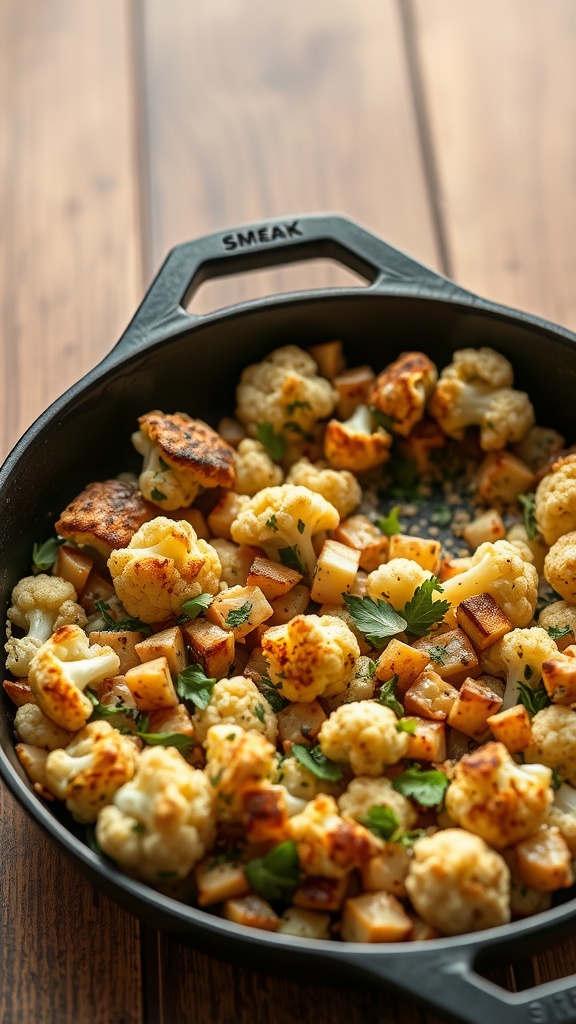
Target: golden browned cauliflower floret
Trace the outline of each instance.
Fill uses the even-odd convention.
[[[557,771],[562,779],[572,785],[576,785],[576,712],[565,706],[553,704],[539,711],[532,719],[532,727],[533,745],[525,751],[525,759],[530,762],[537,762]]]
[[[437,382],[437,368],[424,353],[412,351],[401,354],[398,359],[387,366],[377,377],[369,402],[391,420],[394,433],[406,437],[415,425],[423,418],[427,402]]]
[[[324,441],[324,454],[331,467],[337,470],[346,470],[356,473],[362,473],[382,465],[388,461],[393,438],[391,434],[376,423],[367,405],[359,405],[348,419],[344,421],[333,419],[327,424]]]
[[[547,821],[548,825],[557,827],[563,836],[573,857],[576,856],[576,790],[566,782],[562,782],[554,794],[554,801],[550,808]]]
[[[106,721],[95,721],[87,724],[64,749],[53,749],[46,762],[46,785],[53,795],[64,801],[75,820],[84,823],[94,822],[101,808],[110,803],[116,791],[133,778],[138,755],[138,749],[134,740],[124,735]]]
[[[108,563],[117,595],[130,615],[149,623],[160,622],[180,612],[183,603],[203,592],[218,594],[221,568],[217,553],[211,545],[197,536],[192,526],[185,520],[176,521],[160,516],[148,523],[135,533],[127,547],[113,552]]]
[[[235,483],[233,488],[236,493],[252,496],[264,488],[281,485],[284,477],[283,470],[273,462],[262,443],[258,440],[251,438],[245,438],[239,444],[235,453]]]
[[[297,615],[284,625],[270,627],[262,636],[262,649],[268,663],[271,680],[288,700],[308,703],[322,694],[329,695],[343,691],[354,674],[355,664],[360,654],[358,642],[346,623],[332,615],[320,615]]]
[[[208,730],[204,746],[206,751],[207,762],[205,772],[215,792],[218,818],[227,821],[241,821],[244,812],[243,795],[245,790],[267,779],[270,775],[274,760],[275,748],[264,736],[255,732],[247,732],[241,727],[228,724],[212,725]]]
[[[544,575],[550,586],[567,602],[576,603],[576,530],[560,536],[552,545],[544,560]]]
[[[158,883],[168,878],[181,879],[186,877],[196,862],[200,860],[211,846],[215,835],[214,793],[202,770],[191,768],[174,747],[153,746],[144,749],[139,757],[135,777],[115,792],[113,803],[101,809],[96,826],[96,838],[103,851],[130,874],[149,882]]]
[[[27,703],[17,709],[14,721],[15,732],[18,738],[25,743],[34,746],[50,751],[66,746],[72,739],[74,734],[62,728],[46,716],[39,706],[34,703]]]
[[[233,487],[235,478],[234,449],[203,421],[193,419],[185,413],[166,414],[158,409],[139,417],[140,430],[131,436],[135,449],[144,457],[144,463],[139,479],[139,487],[145,498],[156,506],[168,511],[190,506],[201,490],[216,487]]]
[[[518,704],[520,683],[536,690],[542,679],[542,665],[548,659],[558,655],[558,648],[545,629],[537,627],[522,629],[514,629],[488,648],[483,658],[484,671],[498,676],[504,672],[506,676],[506,689],[504,697],[503,710]]]
[[[432,578],[432,573],[424,569],[416,562],[410,559],[402,558],[393,558],[388,562],[381,565],[369,574],[366,583],[366,594],[374,600],[381,599],[386,601],[399,611],[411,600],[417,587],[421,586],[424,581]],[[438,591],[434,591],[432,599],[442,599],[443,595]]]
[[[445,803],[447,812],[456,823],[481,837],[493,847],[501,849],[534,834],[546,820],[553,797],[551,786],[551,769],[540,763],[521,765],[516,764],[503,744],[496,742],[489,742],[472,753],[463,757],[455,766],[452,781],[446,793]]]
[[[537,624],[547,630],[553,627],[562,629],[567,626],[571,632],[567,636],[562,638],[564,643],[574,643],[572,637],[576,637],[576,605],[570,604],[562,600],[555,601],[545,607],[540,613]]]
[[[68,505],[55,525],[55,530],[60,536],[73,540],[78,544],[91,546],[107,558],[114,549],[125,547],[138,529],[157,514],[154,506],[148,503],[135,485],[128,481],[115,479],[102,482],[91,483]]]
[[[355,869],[361,867],[372,857],[382,849],[382,843],[368,829],[357,823],[344,820],[338,813],[338,807],[333,797],[321,793],[310,801],[302,812],[290,818],[288,827],[290,837],[296,842],[301,869],[308,875],[332,878],[342,878]]]
[[[204,743],[209,727],[223,723],[241,726],[245,731],[261,733],[272,743],[276,742],[278,730],[276,715],[265,698],[251,680],[243,676],[236,676],[229,679],[223,678],[215,684],[210,702],[204,710],[197,709],[192,719],[195,737],[199,742]]]
[[[351,780],[346,790],[337,800],[341,815],[346,818],[353,818],[361,823],[373,806],[389,808],[395,815],[398,821],[398,827],[401,832],[406,832],[414,828],[417,818],[417,814],[413,804],[401,794],[394,789],[390,780],[386,778],[376,778],[369,776],[359,776]]]
[[[320,494],[336,508],[341,519],[348,517],[360,503],[362,496],[361,488],[355,476],[347,470],[337,470],[327,467],[325,463],[312,463],[306,458],[302,458],[291,467],[285,482],[305,487]]]
[[[5,648],[7,655],[6,668],[18,677],[27,676],[32,656],[60,625],[75,624],[82,627],[86,625],[87,619],[83,608],[76,602],[77,594],[71,583],[59,577],[41,574],[22,578],[14,588],[12,594],[12,602],[7,613],[7,633],[8,639]],[[12,635],[12,625],[26,631],[26,636],[19,638]]]
[[[548,545],[553,545],[562,535],[576,530],[576,454],[570,454],[555,460],[551,472],[544,476],[538,485],[536,491],[535,510],[538,529]]]
[[[318,365],[308,353],[294,345],[288,345],[271,352],[265,359],[244,369],[239,382],[236,395],[237,403],[236,416],[246,427],[249,433],[256,438],[259,424],[270,423],[277,432],[297,437],[311,432],[318,421],[327,418],[334,409],[338,395],[330,383],[318,374]]]
[[[36,701],[46,716],[64,729],[74,733],[83,727],[93,711],[93,704],[84,693],[84,689],[118,673],[120,660],[111,647],[96,644],[90,645],[86,634],[79,626],[65,625],[56,631],[37,652],[31,660],[28,680]]]
[[[444,621],[451,626],[455,622],[453,616],[457,606],[465,599],[484,593],[489,593],[515,627],[525,627],[531,622],[536,607],[538,592],[538,574],[534,566],[523,559],[515,546],[504,540],[482,543],[474,553],[470,567],[442,583],[443,592],[440,596],[452,604],[452,613],[448,613]]]
[[[461,829],[449,828],[418,840],[414,846],[414,854],[406,881],[406,887],[414,908],[423,920],[445,935],[456,935],[504,924],[510,920],[510,873],[504,859],[487,845],[479,836]]]
[[[393,711],[376,701],[370,700],[345,704],[336,709],[322,725],[319,733],[318,740],[324,755],[334,761],[350,765],[355,775],[380,776],[388,765],[395,764],[405,756],[409,741],[408,734],[396,730],[397,718]]]

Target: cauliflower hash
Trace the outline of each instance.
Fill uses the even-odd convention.
[[[406,352],[386,367],[347,366],[339,341],[304,350],[289,344],[242,371],[234,411],[214,428],[184,412],[143,411],[131,440],[143,460],[138,477],[123,469],[116,479],[92,482],[59,514],[54,536],[34,546],[31,573],[16,584],[7,616],[5,692],[17,708],[14,721],[18,758],[41,799],[62,801],[104,855],[133,877],[243,925],[303,937],[362,942],[418,941],[488,928],[548,907],[555,892],[572,886],[576,849],[576,455],[555,430],[536,423],[529,395],[515,389],[512,364],[492,348],[461,349],[441,372],[423,352]],[[427,520],[418,519],[420,503],[434,494],[443,497]]]

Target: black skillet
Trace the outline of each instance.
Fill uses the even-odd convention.
[[[101,363],[40,416],[12,451],[0,472],[0,603],[6,609],[13,584],[29,571],[32,542],[47,537],[58,512],[88,481],[103,479],[139,465],[129,439],[138,415],[151,408],[181,409],[214,423],[233,408],[235,384],[243,367],[280,345],[293,342],[303,347],[341,337],[351,364],[369,363],[378,370],[405,348],[423,349],[442,367],[456,347],[490,345],[506,355],[516,368],[516,386],[530,393],[540,423],[555,427],[572,440],[576,368],[576,335],[526,313],[512,311],[467,292],[340,216],[306,216],[259,224],[215,234],[172,250],[123,337]],[[53,811],[34,794],[14,754],[13,711],[7,699],[0,709],[0,771],[11,791],[57,843],[99,887],[148,923],[225,958],[322,981],[380,982],[397,988],[454,1019],[471,1024],[552,1024],[576,1021],[576,983],[571,977],[516,994],[507,993],[475,973],[479,963],[533,952],[574,932],[576,903],[570,891],[567,902],[530,919],[480,933],[422,943],[375,945],[300,940],[241,927],[168,898],[126,877],[85,845],[81,832],[61,810]],[[202,281],[226,274],[319,257],[332,258],[360,273],[368,283],[365,288],[327,289],[256,300],[199,317],[185,311],[185,302]]]

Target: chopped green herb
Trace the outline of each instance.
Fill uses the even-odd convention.
[[[146,830],[145,825],[139,822],[136,822],[131,828],[132,832],[140,834],[145,832]]]
[[[339,781],[344,774],[343,767],[327,758],[323,753],[319,745],[312,747],[308,747],[302,744],[293,744],[291,752],[299,763],[318,778],[328,781]]]
[[[248,600],[238,608],[230,610],[225,620],[225,623],[232,628],[236,628],[249,621],[251,611],[253,606],[252,602]]]
[[[194,664],[184,669],[177,677],[176,688],[178,695],[185,701],[190,701],[201,710],[205,710],[210,703],[216,679],[207,677],[199,664]]]
[[[293,840],[288,840],[273,849],[263,857],[252,859],[245,867],[245,875],[252,889],[266,900],[281,900],[288,896],[295,888],[299,882],[300,872],[299,859],[296,845]]]
[[[177,620],[178,623],[196,619],[200,614],[208,608],[214,599],[212,594],[207,593],[201,593],[195,597],[184,602],[181,607],[181,613]]]
[[[158,457],[158,461],[160,468],[163,472],[170,470],[170,466],[160,455]]]
[[[261,680],[259,688],[261,692],[274,712],[278,713],[291,703],[282,696],[269,678],[265,676],[261,676]]]
[[[121,632],[125,631],[132,632],[140,632],[147,636],[151,635],[152,629],[150,625],[136,618],[126,617],[116,620],[113,617],[110,613],[110,607],[104,600],[97,600],[94,604],[104,619],[106,625],[99,631],[104,632]]]
[[[448,656],[448,652],[446,648],[442,646],[438,645],[434,645],[429,648],[427,653],[429,654],[431,660],[437,663],[442,665],[445,663],[444,660]]]
[[[422,807],[437,807],[442,804],[449,781],[448,777],[442,772],[437,770],[420,769],[417,765],[413,765],[392,780],[393,788],[404,796],[415,800]]]
[[[404,732],[410,735],[414,735],[416,731],[417,725],[417,721],[414,719],[402,719],[396,723],[396,730],[400,733]]]
[[[369,643],[376,647],[382,647],[387,639],[405,630],[407,625],[407,620],[396,613],[392,606],[379,598],[375,601],[369,597],[359,597],[344,594],[344,600],[354,622],[357,627],[365,636]]]
[[[529,681],[532,677],[534,673],[532,667],[528,664],[526,664],[524,670],[524,680]]]
[[[385,414],[374,406],[369,406],[371,415],[378,425],[388,432],[393,434],[394,430],[393,424],[395,422],[393,418]]]
[[[552,768],[551,788],[556,792],[561,786],[563,781],[561,776],[557,768]]]
[[[286,566],[293,569],[302,575],[306,575],[306,568],[297,544],[292,547],[287,547],[278,549],[278,553],[281,563]]]
[[[379,703],[389,708],[400,718],[404,714],[404,708],[395,695],[395,687],[398,681],[398,675],[393,675],[391,679],[382,684],[379,694]]]
[[[141,731],[138,729],[137,734],[147,745],[159,745],[167,747],[175,747],[185,757],[195,744],[195,740],[190,736],[179,733],[153,733]]]
[[[358,679],[365,679],[372,680],[376,672],[377,666],[375,662],[372,659],[368,658],[366,668],[362,665],[360,669],[357,668],[355,678]]]
[[[267,521],[266,526],[275,532],[278,532],[279,528],[276,519],[275,515],[271,515]]]
[[[399,506],[394,506],[387,516],[381,517],[377,520],[377,524],[382,533],[389,537],[401,533],[401,526],[398,515],[399,511]]]
[[[209,780],[212,786],[215,788],[217,787],[222,777],[224,768],[222,768],[213,776],[209,776]]]
[[[292,415],[298,409],[304,409],[311,410],[311,406],[309,402],[304,400],[296,400],[291,402],[286,405],[286,410],[288,415]]]
[[[32,571],[34,575],[47,571],[52,568],[56,560],[58,553],[58,549],[64,542],[64,538],[53,537],[42,543],[34,543],[32,555]]]
[[[536,517],[536,497],[534,492],[519,495],[518,500],[523,509],[524,525],[529,540],[534,539],[538,533],[538,529]]]
[[[307,433],[299,423],[291,420],[287,421],[283,424],[284,429],[288,430],[300,436],[304,439],[310,441],[314,441],[313,435]]]
[[[103,705],[91,690],[87,689],[84,692],[91,702],[94,708],[93,715],[105,718],[111,718],[119,715],[123,718],[137,719],[139,713],[137,708],[131,708],[120,703],[113,706]]]
[[[280,461],[283,457],[285,453],[286,443],[284,436],[276,431],[270,422],[258,423],[256,429],[257,433],[257,437],[266,450],[268,454],[273,461]]]
[[[300,519],[298,519],[297,524],[297,528],[299,533],[302,535],[305,529],[305,523]]]
[[[535,688],[519,682],[519,696],[516,704],[523,704],[531,718],[549,704],[549,699],[545,686],[541,683]]]
[[[370,830],[374,835],[383,840],[390,841],[398,830],[399,826],[399,820],[394,810],[389,807],[377,805],[373,805],[368,810],[366,815],[360,819],[360,823]]]
[[[430,522],[435,525],[440,527],[444,527],[449,525],[452,519],[453,512],[448,504],[441,504],[432,513],[430,517]]]
[[[151,499],[154,501],[161,501],[166,500],[166,494],[164,493],[156,487],[154,487],[151,492]]]
[[[257,704],[254,709],[255,715],[263,725],[265,720],[264,715],[264,709],[261,704]]]
[[[557,640],[562,638],[572,633],[572,629],[569,625],[565,625],[560,627],[554,626],[547,627],[547,631],[549,635],[553,640]]]
[[[433,626],[440,622],[451,607],[450,602],[443,600],[433,600],[433,592],[442,592],[442,588],[437,578],[433,576],[417,587],[412,598],[406,605],[401,614],[407,622],[406,631],[409,635],[419,637],[427,635],[431,630]]]
[[[405,848],[409,848],[419,839],[426,835],[425,829],[416,828],[400,835],[394,841]]]

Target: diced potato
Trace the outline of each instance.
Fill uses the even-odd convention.
[[[377,526],[364,515],[358,514],[349,517],[341,522],[336,529],[332,531],[332,538],[360,552],[359,564],[361,569],[369,573],[388,560],[389,538],[382,533]]]
[[[355,580],[350,592],[353,596],[363,597],[367,596],[367,589],[368,573],[362,569],[359,569],[356,576]]]
[[[281,625],[286,623],[296,616],[305,613],[310,602],[310,589],[306,586],[302,584],[298,584],[283,596],[269,601],[273,611],[271,616],[266,622],[267,626]]]
[[[162,657],[129,669],[124,676],[125,682],[133,696],[139,711],[150,711],[162,708],[174,707],[180,702],[174,687],[166,658]]]
[[[497,741],[502,742],[512,754],[519,753],[532,744],[531,719],[526,709],[521,703],[492,715],[487,719],[487,723]]]
[[[564,653],[546,660],[542,665],[542,678],[547,692],[553,703],[563,705],[570,705],[576,702],[576,648],[572,645],[566,648]]]
[[[163,511],[162,514],[177,521],[184,520],[191,525],[199,539],[209,540],[211,535],[205,518],[202,512],[196,508],[180,508],[173,511]]]
[[[371,659],[362,655],[356,662],[355,675],[343,691],[328,696],[322,695],[320,702],[325,711],[329,715],[338,707],[345,703],[373,699],[377,682],[375,674],[371,672],[369,667]]]
[[[355,942],[395,942],[404,940],[412,929],[412,922],[396,897],[386,892],[364,894],[347,900],[345,904],[342,919],[341,936],[344,941]]]
[[[397,639],[392,639],[377,661],[375,677],[382,682],[388,682],[393,676],[397,677],[397,689],[400,694],[404,694],[414,682],[428,664],[430,660],[427,651],[421,651]]]
[[[207,620],[233,633],[236,640],[240,640],[263,622],[269,622],[274,610],[258,586],[235,586],[227,589],[216,596],[206,611],[205,615]]]
[[[135,645],[135,649],[141,662],[146,662],[161,657],[165,657],[172,675],[178,675],[186,667],[186,655],[183,634],[179,626],[173,626],[143,639]]]
[[[223,417],[218,423],[217,431],[221,438],[236,449],[241,441],[247,436],[245,428],[237,419],[230,417]]]
[[[288,819],[285,797],[282,789],[266,785],[261,785],[244,789],[242,793],[244,812],[243,819],[247,837],[253,843],[268,842],[276,844],[282,842],[286,837],[286,830]]]
[[[504,448],[503,450],[488,453],[476,472],[477,495],[478,499],[487,504],[507,505],[515,502],[519,494],[531,491],[534,483],[534,475],[530,467]]]
[[[261,682],[262,676],[268,677],[269,673],[269,669],[267,661],[263,654],[261,647],[255,647],[251,651],[247,662],[243,670],[242,674],[257,684]]]
[[[338,879],[315,876],[306,876],[299,884],[293,896],[292,901],[294,905],[304,909],[330,911],[336,911],[340,909],[347,893],[348,885],[348,877]]]
[[[29,703],[37,703],[30,686],[25,678],[14,681],[7,679],[3,681],[3,687],[8,696],[15,706],[19,707]]]
[[[309,939],[329,939],[331,919],[329,914],[316,911],[302,909],[292,906],[286,909],[281,916],[277,931],[279,933]]]
[[[535,472],[545,467],[551,458],[562,450],[565,445],[565,438],[554,429],[533,425],[521,441],[512,446],[513,454],[525,463]]]
[[[199,618],[181,627],[186,643],[191,647],[192,655],[192,660],[199,663],[207,676],[219,679],[226,677],[235,655],[235,642],[233,633],[222,628],[203,618]]]
[[[499,711],[502,707],[503,699],[484,681],[479,679],[467,678],[462,685],[448,717],[448,724],[459,731],[479,741],[484,737],[489,727],[487,723],[488,718]]]
[[[256,556],[251,566],[247,579],[248,586],[258,586],[268,600],[284,596],[302,579],[302,575],[293,569],[260,556]]]
[[[203,907],[212,905],[230,899],[247,895],[250,891],[250,887],[246,878],[243,865],[232,861],[217,862],[217,858],[209,856],[197,865],[195,869],[195,876],[198,888],[198,904]]]
[[[440,937],[440,933],[430,925],[415,914],[411,913],[409,915],[412,921],[412,930],[407,937],[408,941],[428,941]]]
[[[338,374],[343,372],[346,367],[346,361],[343,350],[342,343],[340,340],[334,340],[316,345],[309,348],[309,353],[318,365],[319,369],[321,375],[331,380]]]
[[[446,446],[446,438],[435,420],[425,418],[415,425],[407,437],[397,439],[399,457],[405,461],[415,463],[417,472],[420,475],[433,473],[437,474],[441,465],[441,450]]]
[[[244,644],[236,644],[234,660],[230,668],[230,677],[239,676],[243,674],[250,655],[250,652]],[[259,629],[263,627],[258,627]]]
[[[124,631],[107,630],[103,631],[92,631],[89,635],[89,644],[108,645],[113,649],[120,659],[118,674],[124,674],[131,668],[140,664],[141,660],[137,652],[137,646],[144,638],[143,633],[136,631]]]
[[[463,529],[463,538],[473,551],[480,545],[485,542],[493,542],[500,539],[504,539],[506,532],[505,526],[501,514],[495,509],[489,509],[473,520]]]
[[[347,420],[360,404],[367,404],[376,375],[370,366],[363,365],[348,369],[334,377],[332,382],[338,393],[339,397],[336,408],[336,417],[341,420]]]
[[[149,713],[149,731],[152,733],[178,733],[190,737],[194,737],[194,729],[190,713],[184,704],[180,703],[173,707],[156,710]]]
[[[408,745],[405,756],[409,759],[425,761],[437,763],[446,760],[446,732],[444,722],[419,719],[416,720],[416,728],[413,734],[408,736]]]
[[[94,563],[92,558],[82,551],[72,546],[64,544],[59,547],[56,559],[52,571],[53,575],[63,578],[72,584],[79,595],[85,586]]]
[[[476,650],[483,651],[500,639],[507,633],[513,629],[513,625],[491,595],[486,592],[466,599],[459,604],[456,610],[456,617],[458,624],[471,640]]]
[[[249,496],[236,494],[235,492],[229,491],[220,498],[209,514],[207,518],[208,527],[212,536],[231,540],[230,528],[232,523],[246,506],[250,500]]]
[[[84,609],[88,616],[97,611],[96,601],[101,601],[106,602],[116,595],[112,583],[98,572],[94,567],[89,574],[83,590],[79,598],[79,603]]]
[[[404,706],[407,714],[437,721],[445,721],[448,717],[458,695],[458,691],[448,682],[440,677],[438,673],[430,668],[426,668],[404,694]]]
[[[441,543],[437,540],[418,537],[399,533],[390,537],[388,559],[403,558],[414,561],[423,568],[435,574],[439,571],[441,560]]]
[[[251,566],[254,560],[255,554],[259,549],[246,545],[238,545],[232,541],[217,537],[211,539],[210,543],[218,554],[222,567],[221,580],[231,587],[239,585],[246,586]]]
[[[438,578],[441,583],[446,581],[468,570],[472,564],[472,556],[443,560],[438,574]]]
[[[428,660],[432,662],[435,670],[439,676],[458,688],[466,677],[479,675],[482,670],[475,650],[471,643],[469,638],[461,629],[457,628],[431,637],[424,637],[413,642],[413,648],[428,655]]]
[[[279,740],[283,743],[287,742],[299,744],[313,743],[316,739],[321,727],[327,716],[318,700],[314,700],[308,703],[291,703],[277,714]]]
[[[343,593],[350,593],[359,565],[360,553],[352,548],[333,540],[326,540],[318,559],[311,589],[311,599],[319,604],[329,603],[334,604],[344,604]]]
[[[387,841],[382,852],[371,858],[361,869],[361,876],[363,889],[369,892],[388,892],[400,898],[407,896],[405,882],[410,866],[410,855],[404,847],[397,843]]]
[[[517,875],[522,883],[540,892],[552,892],[562,888],[569,888],[574,881],[571,863],[571,855],[567,844],[557,827],[544,827],[538,832],[516,844],[515,849]]]

